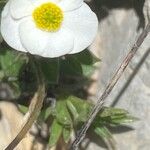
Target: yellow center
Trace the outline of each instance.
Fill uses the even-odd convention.
[[[34,10],[32,15],[35,23],[37,27],[45,31],[48,31],[53,32],[58,30],[61,26],[63,19],[63,13],[61,9],[55,4],[50,2],[46,3],[45,3],[38,7]]]

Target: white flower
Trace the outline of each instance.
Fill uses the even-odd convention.
[[[3,10],[1,18],[1,33],[4,39],[7,43],[9,45],[13,48],[19,51],[27,52],[45,57],[58,57],[67,54],[71,54],[79,52],[83,50],[91,44],[95,37],[97,31],[98,23],[97,18],[94,12],[92,12],[88,5],[83,2],[83,0],[9,0]]]

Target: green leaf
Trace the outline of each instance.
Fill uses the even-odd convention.
[[[103,107],[102,111],[99,113],[100,117],[106,117],[110,116],[123,115],[128,113],[126,110],[118,108],[108,107]]]
[[[102,138],[112,138],[112,134],[110,132],[106,127],[102,126],[98,127],[97,126],[94,130],[94,132]]]
[[[20,111],[24,114],[26,114],[28,111],[28,107],[27,107],[23,105],[20,105],[19,103],[18,107]]]
[[[21,53],[17,53],[12,50],[8,50],[4,48],[3,48],[0,53],[0,64],[1,68],[3,71],[5,75],[5,76],[10,77],[18,77],[18,76],[20,72],[21,67],[27,62],[27,57]]]
[[[81,75],[87,77],[88,77],[92,74],[95,69],[95,68],[94,64],[100,60],[98,59],[91,54],[88,50],[84,50],[86,51],[80,52],[81,53],[66,56],[65,58],[61,60],[61,70],[62,74],[65,74],[74,76]]]
[[[107,146],[111,149],[116,149],[115,144],[116,143],[110,131],[104,126],[99,126],[101,127],[96,127],[94,130],[95,133],[103,139]]]
[[[118,117],[112,119],[111,123],[118,125],[129,123],[139,120],[138,118],[128,115],[124,116],[123,116],[119,118],[120,117],[116,118]]]
[[[90,77],[93,73],[95,71],[96,67],[92,65],[86,65],[82,64],[81,67],[82,65],[82,71],[84,76],[86,77]]]
[[[62,75],[66,75],[75,76],[82,75],[82,68],[80,63],[76,61],[73,57],[69,56],[67,56],[63,59],[62,59],[60,64],[61,64],[60,70],[61,68],[61,73]]]
[[[49,145],[51,147],[55,145],[56,145],[56,144],[58,141],[61,135],[62,131],[63,128],[61,124],[58,123],[56,119],[55,119],[52,124],[51,129],[50,127],[50,132]]]
[[[67,103],[68,108],[72,114],[73,115],[73,119],[76,120],[78,119],[79,115],[76,108],[71,101],[68,100]]]
[[[95,63],[100,61],[101,60],[96,57],[86,49],[86,50],[83,51],[79,53],[75,54],[74,55],[79,62],[86,65],[91,65],[95,64]]]
[[[84,51],[83,51],[74,55],[74,59],[76,59],[76,61],[80,63],[82,68],[82,72],[85,77],[90,77],[96,68],[96,66],[94,66],[95,63],[101,61],[89,52],[91,51],[86,50]]]
[[[44,120],[45,120],[51,115],[53,111],[51,107],[48,107],[45,112]]]
[[[52,114],[53,110],[53,108],[49,107],[43,110],[41,110],[41,112],[39,116],[39,120],[42,121],[46,121],[51,114]]]
[[[130,123],[135,121],[138,120],[137,118],[132,116],[132,115],[129,114],[129,112],[123,109],[117,108],[108,107],[104,107],[97,117],[95,121],[95,122],[99,122],[99,124],[107,125],[112,126],[116,126],[121,125],[126,123]]]
[[[72,122],[71,117],[66,106],[66,102],[63,100],[61,100],[57,102],[56,107],[56,117],[57,121],[63,125],[68,126],[72,126]]]
[[[52,58],[54,59],[50,58],[52,59],[45,58],[41,58],[40,61],[43,73],[47,82],[51,84],[57,84],[59,79],[59,58]]]
[[[71,130],[72,132],[71,128],[63,128],[63,138],[66,144],[67,142],[68,144],[71,134]]]
[[[73,121],[79,122],[77,121],[82,121],[82,122],[86,121],[91,110],[93,105],[92,105],[86,101],[81,99],[74,96],[69,96],[67,99],[67,105],[69,110],[72,114],[75,120]]]

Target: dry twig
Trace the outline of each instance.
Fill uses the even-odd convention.
[[[147,36],[150,31],[150,21],[143,31],[140,35],[139,37],[127,55],[121,64],[119,68],[116,72],[112,79],[110,81],[105,90],[98,100],[90,114],[88,119],[82,127],[73,143],[71,147],[72,150],[76,150],[81,142],[84,138],[86,134],[87,131],[91,125],[96,116],[101,109],[105,101],[105,100],[112,90],[122,75],[124,71],[135,54],[143,42],[144,40]]]
[[[37,63],[35,61],[33,65],[36,71],[37,79],[38,83],[38,87],[37,91],[31,101],[31,103],[29,107],[29,111],[26,114],[24,118],[24,121],[22,125],[21,124],[21,128],[16,136],[12,141],[5,149],[6,150],[13,150],[25,136],[26,134],[30,129],[33,124],[37,118],[39,114],[42,107],[43,101],[45,97],[45,84],[40,67],[38,65],[34,65]],[[33,62],[33,57],[32,60]]]

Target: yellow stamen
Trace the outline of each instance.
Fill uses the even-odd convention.
[[[48,31],[53,32],[58,30],[59,29],[60,29],[63,19],[63,12],[60,7],[59,8],[56,4],[49,2],[47,3],[45,3],[38,7],[34,10],[32,15],[35,23],[37,27],[45,31]]]

